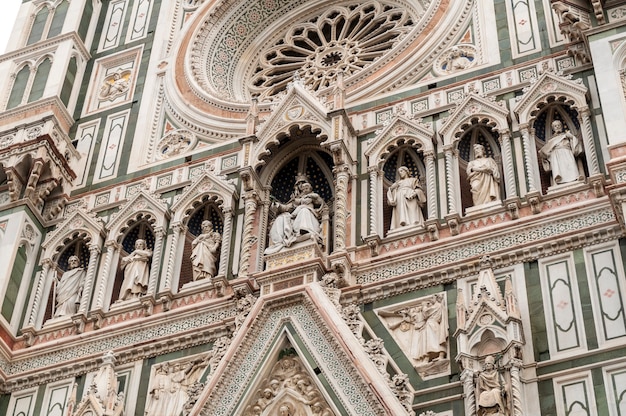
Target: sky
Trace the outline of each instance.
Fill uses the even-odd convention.
[[[6,46],[7,42],[13,28],[19,7],[21,3],[21,0],[0,0],[2,4],[0,15],[0,53],[4,53],[6,50]]]

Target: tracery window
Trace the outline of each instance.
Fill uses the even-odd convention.
[[[307,85],[316,90],[325,89],[334,83],[339,72],[347,77],[359,72],[389,51],[413,25],[413,20],[405,8],[376,1],[370,1],[364,4],[354,4],[343,7],[337,6],[321,15],[293,25],[287,32],[261,55],[252,74],[250,89],[252,93],[267,97],[282,91],[297,71]]]
[[[68,1],[63,0],[55,6],[50,2],[46,3],[36,12],[26,45],[30,45],[39,41],[51,38],[58,35],[62,32],[62,29],[69,6]]]

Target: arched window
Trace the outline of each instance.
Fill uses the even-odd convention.
[[[31,29],[27,42],[27,45],[31,45],[41,40],[44,33],[50,12],[49,8],[44,4],[39,10],[36,14]]]
[[[30,67],[26,64],[17,74],[14,81],[7,105],[7,110],[19,106],[22,102],[27,86],[30,75]]]
[[[49,58],[45,58],[40,64],[37,69],[29,95],[28,102],[32,102],[38,100],[43,96],[51,66],[51,61]]]
[[[36,13],[26,44],[30,45],[45,39],[49,39],[62,33],[62,29],[69,6],[69,2],[67,0],[63,0],[52,10],[48,4],[44,4]]]
[[[69,7],[68,1],[62,1],[56,8],[53,13],[53,15],[49,30],[46,38],[49,39],[60,34],[61,34],[66,15]]]
[[[68,107],[77,72],[78,67],[77,60],[74,55],[70,60],[68,65],[68,69],[66,75],[61,92],[60,97],[63,103]]]
[[[4,299],[2,304],[1,313],[4,318],[10,323],[12,319],[23,278],[26,268],[27,260],[27,254],[26,247],[22,244],[18,249],[9,279]]]

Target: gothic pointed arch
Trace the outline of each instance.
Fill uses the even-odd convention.
[[[134,302],[126,303],[127,300],[136,300],[144,296],[150,297],[155,295],[159,271],[162,259],[163,247],[166,228],[170,215],[166,205],[158,196],[151,194],[144,190],[140,190],[137,194],[120,207],[118,212],[108,225],[108,239],[106,243],[106,255],[98,283],[98,288],[94,306],[96,310],[106,310],[112,302],[118,305],[127,304],[133,306]]]
[[[474,157],[474,146],[479,144],[483,146],[486,157],[494,159],[498,170],[497,174],[504,179],[493,192],[492,201],[504,200],[505,190],[508,197],[516,195],[515,177],[510,138],[508,111],[505,102],[483,97],[471,92],[456,108],[444,123],[439,132],[443,139],[446,171],[448,214],[458,214],[477,204],[472,199],[472,195],[468,179],[467,168]]]
[[[69,270],[69,257],[76,256],[79,260],[78,267],[84,270],[84,280],[81,285],[76,312],[84,314],[88,310],[96,277],[96,271],[103,245],[105,233],[103,222],[92,214],[81,208],[77,210],[57,226],[46,238],[42,244],[42,263],[46,265],[47,272],[40,275],[41,282],[37,285],[43,293],[36,293],[35,297],[41,297],[41,301],[37,303],[31,313],[34,317],[36,326],[55,316],[56,289],[51,287],[60,283],[58,279],[64,272]]]
[[[524,156],[526,165],[531,169],[526,174],[529,179],[529,191],[541,191],[546,194],[551,186],[558,185],[560,181],[551,174],[545,153],[541,150],[553,136],[552,125],[553,121],[560,121],[565,131],[571,133],[575,140],[580,142],[580,148],[575,157],[578,162],[578,171],[580,180],[586,176],[595,177],[600,175],[599,163],[590,120],[590,111],[587,101],[588,90],[580,78],[575,80],[570,76],[563,76],[547,70],[524,92],[514,109],[520,124],[520,129],[524,146]]]
[[[358,341],[352,334],[338,312],[319,285],[309,285],[303,292],[263,297],[256,302],[245,321],[249,323],[248,331],[239,331],[229,346],[225,356],[205,386],[189,415],[209,415],[218,414],[218,408],[225,414],[243,414],[248,407],[252,410],[262,397],[260,390],[275,387],[277,392],[272,394],[267,403],[278,411],[283,397],[287,404],[296,404],[311,411],[312,404],[303,404],[299,388],[317,397],[322,404],[338,410],[336,414],[361,416],[387,414],[402,415],[409,414],[389,388],[388,383]],[[289,376],[294,364],[301,364],[303,386],[294,385],[292,390],[284,383],[272,384],[271,375],[277,371]],[[287,357],[285,369],[274,370],[273,365],[281,361],[281,351],[283,357]],[[298,360],[288,359],[296,355]],[[307,378],[312,382],[307,386]]]
[[[268,118],[260,126],[256,134],[259,140],[252,148],[250,155],[251,166],[258,170],[260,166],[265,165],[269,156],[275,153],[274,148],[281,145],[281,141],[288,137],[296,141],[298,137],[292,133],[297,130],[308,130],[315,134],[320,143],[326,141],[331,135],[332,126],[327,116],[327,110],[313,94],[305,88],[301,81],[295,81],[290,83],[285,95],[272,110]]]
[[[409,169],[411,176],[418,178],[426,196],[425,211],[425,218],[437,218],[435,157],[432,126],[424,124],[419,121],[410,120],[402,115],[398,115],[379,131],[365,150],[365,155],[368,159],[368,169],[370,180],[369,205],[370,213],[369,236],[375,235],[382,236],[389,231],[392,214],[392,207],[388,204],[386,195],[389,188],[395,181],[398,168],[404,166]]]
[[[218,256],[215,252],[216,270],[215,276],[226,277],[231,243],[231,234],[234,211],[236,202],[239,198],[237,191],[233,184],[222,177],[217,176],[209,172],[205,172],[190,185],[186,187],[177,201],[171,206],[172,216],[171,230],[173,230],[168,252],[164,264],[164,274],[161,285],[160,291],[172,290],[192,281],[197,277],[193,270],[191,260],[194,240],[202,233],[202,221],[210,221],[213,231],[219,233],[221,238]],[[182,264],[175,259],[183,259]]]

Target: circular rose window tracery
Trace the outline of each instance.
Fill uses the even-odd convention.
[[[317,90],[327,88],[335,81],[339,72],[348,77],[360,71],[389,51],[413,26],[413,20],[405,8],[373,1],[365,4],[358,4],[330,9],[321,15],[296,24],[289,28],[283,36],[260,55],[248,84],[250,92],[263,98],[271,96],[284,89],[297,71],[307,86]]]

